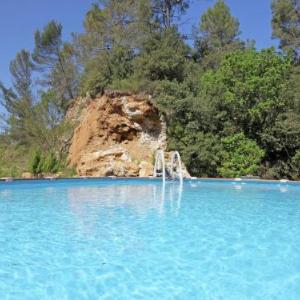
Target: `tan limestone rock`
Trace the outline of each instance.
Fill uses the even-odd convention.
[[[24,172],[23,174],[22,172],[21,178],[24,179],[33,179],[34,177],[34,175],[32,173],[28,172]]]
[[[142,161],[139,166],[140,167],[139,176],[140,177],[148,177],[153,176],[153,169],[154,167],[152,163],[146,161]]]
[[[83,176],[148,176],[152,175],[153,169],[152,163],[154,154],[158,149],[165,149],[166,145],[166,128],[165,124],[161,119],[157,110],[147,97],[143,97],[124,93],[109,92],[92,100],[79,99],[78,104],[83,112],[83,116],[79,117],[75,102],[72,106],[71,111],[66,115],[70,118],[76,119],[79,123],[74,133],[69,150],[68,160],[70,165],[76,167],[78,175]]]

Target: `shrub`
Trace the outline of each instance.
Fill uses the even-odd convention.
[[[299,179],[300,175],[300,148],[293,157],[292,160],[292,165],[293,173],[292,171],[293,177],[293,179]]]
[[[32,153],[29,163],[29,169],[32,174],[37,175],[41,173],[42,171],[42,158],[40,150],[34,150]]]
[[[42,171],[46,173],[54,173],[58,171],[59,167],[59,163],[56,157],[53,153],[49,153],[45,158],[42,163]]]
[[[180,148],[183,159],[192,176],[213,177],[218,176],[217,168],[219,164],[220,160],[219,154],[221,149],[219,144],[218,137],[211,134],[205,134],[201,132],[195,133],[188,132],[190,133],[188,135],[185,131],[185,137],[184,141],[185,145]]]
[[[243,133],[239,133],[231,136],[226,137],[222,139],[222,145],[223,149],[221,152],[221,165],[218,169],[221,176],[226,177],[235,177],[249,175],[255,175],[257,171],[260,162],[264,155],[264,152],[253,140],[247,139]]]
[[[58,171],[59,169],[59,162],[55,155],[51,152],[47,154],[44,156],[42,155],[40,150],[34,150],[32,153],[31,158],[29,164],[29,168],[30,172],[36,175],[43,173],[54,173]]]

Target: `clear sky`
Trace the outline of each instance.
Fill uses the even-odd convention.
[[[41,29],[48,21],[53,19],[62,23],[64,28],[64,34],[65,38],[69,37],[71,32],[78,32],[82,30],[82,23],[85,15],[91,4],[96,0],[0,0],[0,36],[1,40],[0,49],[0,81],[7,85],[10,85],[9,64],[19,50],[24,48],[32,50],[33,44],[33,34],[36,29]],[[256,44],[259,49],[278,44],[277,42],[271,39],[271,13],[270,8],[271,0],[225,0],[230,7],[233,15],[239,18],[243,39],[252,39],[256,40]],[[183,18],[184,26],[184,31],[189,31],[192,26],[198,24],[200,15],[210,6],[214,4],[216,0],[194,0],[187,15]]]

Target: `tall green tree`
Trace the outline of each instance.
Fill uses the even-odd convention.
[[[223,58],[228,54],[239,49],[245,48],[245,44],[239,38],[240,32],[238,19],[232,16],[229,8],[223,0],[218,0],[213,7],[209,8],[201,17],[195,43],[196,51],[196,58],[200,61],[201,65],[204,69],[217,69],[219,66]]]
[[[207,107],[212,107],[213,110],[208,113],[215,119],[212,123],[217,124],[217,130],[229,130],[229,128],[241,128],[251,138],[256,139],[265,128],[273,125],[276,118],[279,113],[284,112],[287,108],[289,100],[286,96],[288,89],[288,80],[291,68],[290,62],[287,58],[277,55],[273,48],[257,52],[252,49],[237,51],[227,56],[222,62],[218,70],[212,70],[207,72],[202,76],[200,84],[200,97],[206,104],[201,104]]]
[[[33,64],[29,52],[25,50],[21,50],[16,56],[16,57],[10,64],[10,72],[12,76],[14,90],[18,93],[19,97],[27,101],[29,105],[32,105],[32,78]]]
[[[238,19],[232,16],[229,8],[223,0],[218,0],[214,6],[210,8],[202,15],[200,24],[199,28],[200,32],[200,38],[203,43],[205,43],[208,49],[211,50],[224,47],[225,46],[236,41],[240,33],[239,28],[239,23]]]
[[[280,41],[280,48],[285,51],[292,54],[295,58],[299,57],[300,47],[300,4],[299,0],[272,0],[272,11],[273,15],[272,19],[273,35],[274,38],[278,38]]]
[[[62,25],[54,21],[50,21],[45,27],[42,32],[38,30],[35,33],[35,48],[32,57],[37,66],[37,68],[46,73],[45,79],[43,83],[50,88],[55,88],[60,95],[69,99],[73,99],[76,94],[76,68],[72,60],[73,54],[73,50],[71,45],[63,42],[62,37]]]
[[[186,12],[189,7],[190,1],[188,0],[152,0],[152,10],[153,14],[158,22],[161,24],[162,28],[167,29],[168,29],[175,25],[182,15]]]
[[[185,65],[188,60],[189,49],[176,29],[171,28],[152,36],[144,45],[139,56],[135,61],[137,73],[137,75],[150,81],[169,80],[176,80],[180,82],[183,81]]]
[[[88,92],[93,95],[97,94],[114,81],[120,81],[132,74],[132,61],[134,57],[140,50],[142,44],[152,29],[151,11],[150,2],[147,0],[136,1],[130,0],[121,1],[111,0],[99,0],[87,13],[84,23],[84,33],[79,35],[75,35],[74,40],[78,60],[84,69],[81,79],[81,93]]]
[[[132,50],[138,48],[139,44],[145,33],[146,27],[148,31],[151,23],[151,8],[148,0],[135,1],[131,0],[118,1],[116,0],[98,0],[87,13],[84,22],[84,33],[79,35],[74,36],[80,62],[83,64],[97,56],[103,51],[109,51],[116,47],[121,47],[128,48]]]
[[[30,125],[34,119],[32,110],[33,108],[32,83],[32,77],[33,65],[29,51],[23,50],[17,54],[15,59],[10,62],[10,72],[12,76],[12,81],[13,85],[12,88],[7,88],[2,84],[0,82],[1,100],[2,104],[8,114],[7,123],[10,136],[16,141],[23,143],[27,143],[30,138]]]

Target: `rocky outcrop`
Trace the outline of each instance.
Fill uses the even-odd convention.
[[[75,166],[79,176],[151,176],[153,172],[153,167],[154,153],[159,149],[165,149],[166,145],[166,127],[157,110],[148,98],[131,94],[111,92],[106,92],[105,94],[94,99],[86,98],[80,98],[72,104],[67,114],[67,118],[77,123],[78,125],[74,132],[69,151],[68,161],[71,166]]]

